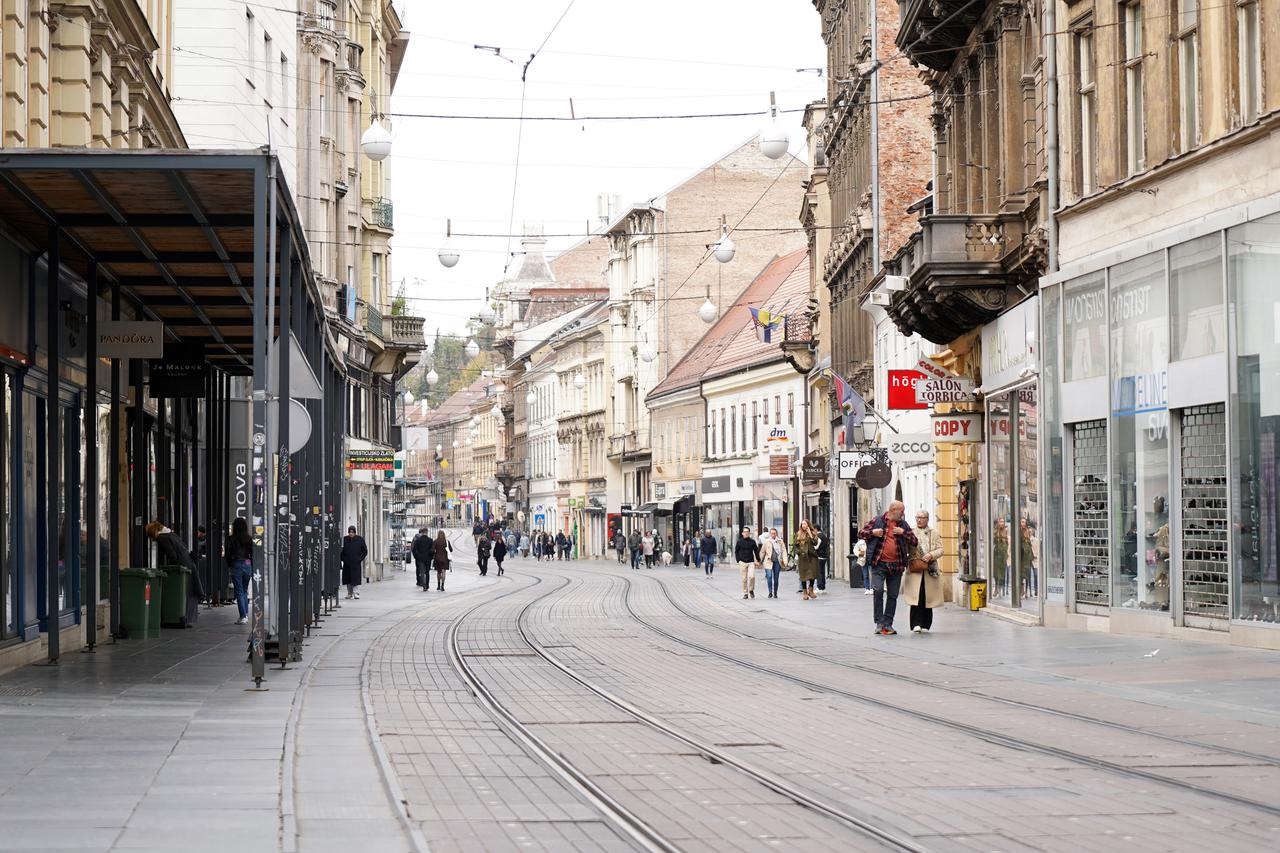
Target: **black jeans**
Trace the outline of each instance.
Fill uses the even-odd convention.
[[[902,568],[880,564],[875,564],[871,570],[871,583],[873,591],[873,612],[876,625],[883,627],[892,627],[902,580]]]
[[[819,572],[817,578],[817,589],[825,592],[826,586],[827,575],[828,569],[828,560],[825,558],[819,558]]]
[[[910,606],[909,617],[911,628],[919,627],[926,630],[931,630],[933,619],[933,613],[931,608],[925,606],[925,584],[922,576],[919,594],[917,602],[912,602]]]
[[[429,580],[430,566],[429,561],[419,559],[415,559],[416,577],[417,585],[425,589],[429,586]]]

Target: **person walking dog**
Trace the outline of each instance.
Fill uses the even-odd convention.
[[[886,512],[867,522],[858,535],[867,543],[867,564],[870,568],[873,593],[873,614],[876,624],[876,633],[883,636],[896,635],[893,624],[899,592],[911,549],[917,545],[916,536],[903,520],[904,506],[901,501],[892,501]]]

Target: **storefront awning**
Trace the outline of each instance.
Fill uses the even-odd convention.
[[[692,506],[693,501],[691,495],[680,495],[672,497],[665,498],[657,502],[654,511],[654,515],[673,515],[687,512]]]
[[[291,258],[313,308],[322,317],[324,302],[309,265],[307,241],[289,191],[276,171],[275,157],[262,151],[40,149],[5,149],[0,156],[0,219],[39,255],[56,246],[59,264],[87,281],[118,283],[123,300],[142,320],[163,321],[168,342],[203,345],[207,361],[230,373],[250,374],[254,360],[255,287],[264,294],[272,272],[287,282]],[[291,240],[274,242],[281,257],[269,257],[271,220]],[[342,362],[331,334],[322,333],[336,363]],[[272,339],[278,335],[279,300],[269,326]]]
[[[622,509],[621,514],[626,517],[640,517],[652,515],[659,504],[652,502],[642,505],[636,508],[626,508]]]

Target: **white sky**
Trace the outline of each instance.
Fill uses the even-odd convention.
[[[462,121],[408,117],[405,113],[519,115],[521,65],[552,28],[569,0],[493,0],[483,3],[406,0],[401,9],[411,40],[392,101],[395,142],[390,160],[396,231],[391,272],[395,285],[406,279],[411,313],[428,317],[427,330],[458,331],[478,309],[485,289],[501,279],[508,249],[507,237],[455,239],[463,260],[448,271],[435,258],[449,217],[455,232],[520,234],[526,221],[542,223],[546,233],[583,233],[596,218],[598,193],[619,194],[623,205],[657,196],[760,131],[764,117],[612,122],[524,122],[513,228],[509,229],[518,123],[514,121]],[[779,109],[798,109],[823,96],[826,80],[794,69],[826,66],[818,15],[808,0],[651,0],[629,3],[613,0],[577,0],[529,69],[525,115],[568,115],[571,97],[576,115],[715,113],[768,109],[768,92],[777,91]],[[791,133],[792,151],[802,155],[800,112],[780,116]],[[472,47],[476,44],[500,47],[514,64]],[[574,244],[573,238],[551,238],[551,252]]]

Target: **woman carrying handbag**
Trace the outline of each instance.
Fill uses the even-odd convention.
[[[933,619],[933,608],[942,606],[944,602],[944,588],[937,563],[943,552],[940,533],[929,525],[929,512],[921,511],[916,514],[916,526],[915,533],[918,544],[912,549],[907,571],[903,578],[902,595],[910,604],[909,619],[912,633],[927,633],[931,630]]]

